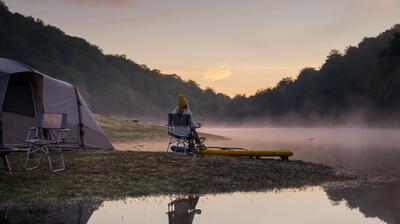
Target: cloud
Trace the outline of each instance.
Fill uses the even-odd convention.
[[[128,5],[129,0],[64,0],[68,2],[76,3],[80,4],[80,3],[84,4],[93,5],[102,5],[118,7],[125,6],[127,3]]]
[[[379,17],[383,16],[387,16],[387,15],[392,13],[396,13],[399,6],[400,6],[400,2],[397,0],[359,0],[348,3],[350,4],[347,10],[347,14],[345,18],[343,19],[347,20],[350,18],[369,17],[374,16]]]
[[[373,4],[367,5],[366,11],[369,15],[371,13],[376,16],[383,16],[394,11],[396,11],[396,7],[398,9],[399,4],[398,1],[390,0],[376,0],[378,1],[374,1]]]
[[[203,76],[204,78],[205,79],[213,81],[216,81],[224,79],[232,75],[232,71],[229,69],[225,67],[221,67],[217,68],[213,68],[209,69],[205,72]]]

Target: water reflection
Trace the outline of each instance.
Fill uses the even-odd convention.
[[[183,198],[179,197],[169,203],[168,204],[168,213],[167,211],[168,216],[169,224],[192,224],[194,219],[195,214],[201,214],[201,210],[196,208],[198,202],[200,197],[198,196],[189,196],[185,198]]]
[[[400,185],[399,181],[392,183],[368,184],[365,185],[349,187],[341,189],[334,188],[330,189],[326,189],[327,194],[330,200],[335,202],[339,202],[344,200],[349,208],[357,208],[367,217],[378,217],[382,220],[389,224],[395,224],[400,223],[400,191],[399,193]]]
[[[90,205],[86,204],[87,205],[81,204],[64,208],[47,208],[35,209],[29,208],[23,209],[11,208],[0,210],[0,223],[11,224],[63,224],[87,224],[94,211],[98,209],[100,202],[97,203],[91,203]]]
[[[155,224],[159,223],[180,224],[190,224],[195,223],[199,224],[226,223],[232,224],[239,223],[319,223],[398,223],[399,219],[398,210],[400,204],[397,191],[399,184],[373,188],[352,189],[348,188],[336,189],[325,189],[317,187],[302,189],[293,189],[271,192],[256,192],[209,195],[199,196],[195,195],[171,198],[166,196],[160,196],[136,198],[129,198],[125,200],[111,201],[105,201],[100,205],[89,206],[81,205],[60,209],[37,209],[33,210],[27,209],[10,209],[0,211],[1,216],[0,223],[61,223],[70,224],[101,223],[128,223]]]

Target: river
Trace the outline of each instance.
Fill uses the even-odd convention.
[[[301,189],[290,189],[261,192],[238,192],[231,194],[158,196],[135,198],[113,201],[101,201],[96,204],[86,205],[78,205],[60,209],[9,209],[0,211],[2,223],[144,223],[208,224],[263,223],[387,223],[393,224],[400,223],[400,192],[400,184],[396,181],[380,183],[367,181],[377,176],[383,176],[395,179],[400,176],[400,129],[380,129],[347,127],[335,128],[237,128],[215,127],[201,130],[208,133],[225,136],[229,140],[207,140],[207,146],[222,146],[243,147],[249,149],[291,149],[295,154],[292,160],[300,160],[328,164],[359,172],[366,180],[364,184],[342,187],[320,186],[308,187]],[[168,142],[150,143],[154,151],[164,151]]]

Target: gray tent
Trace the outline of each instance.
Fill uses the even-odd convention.
[[[35,126],[36,118],[41,113],[67,113],[67,127],[72,130],[68,133],[64,147],[81,148],[89,148],[112,149],[113,147],[106,135],[95,119],[89,108],[80,94],[76,87],[63,81],[52,78],[37,71],[21,63],[8,59],[0,58],[0,144],[7,146],[24,146],[24,141],[26,137],[27,131],[30,127]]]

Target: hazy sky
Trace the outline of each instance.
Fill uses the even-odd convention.
[[[103,49],[105,53],[124,54],[135,61],[168,74],[177,74],[186,79],[193,79],[203,87],[209,86],[220,92],[226,93],[232,96],[239,93],[252,94],[258,89],[274,86],[282,78],[288,76],[296,76],[301,68],[309,66],[318,67],[322,64],[331,49],[343,50],[349,45],[356,45],[364,36],[374,36],[400,22],[400,0],[213,0],[33,0],[4,0],[11,10],[42,19],[45,23],[57,26],[70,35],[82,37]]]

